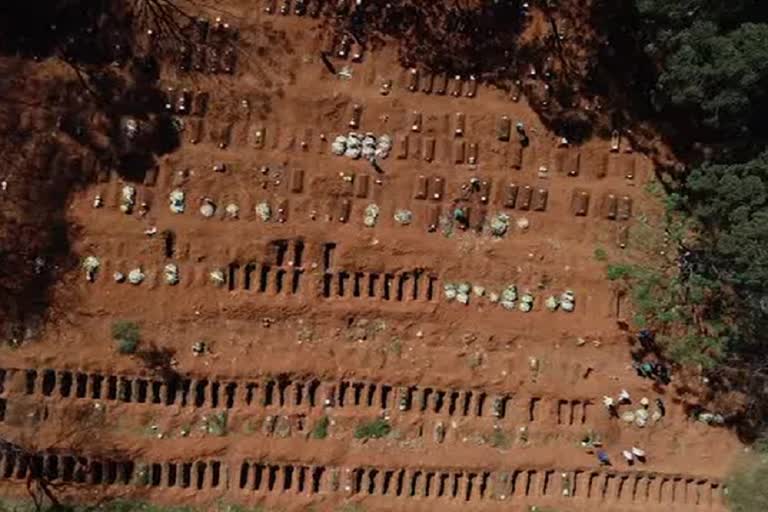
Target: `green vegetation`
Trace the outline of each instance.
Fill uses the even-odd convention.
[[[325,439],[328,435],[328,429],[330,422],[328,415],[324,415],[316,422],[312,429],[311,433],[311,437],[315,439]]]
[[[754,380],[745,377],[768,368],[768,218],[768,126],[764,121],[768,112],[768,9],[763,3],[746,0],[715,2],[707,0],[634,0],[628,4],[601,3],[605,20],[617,21],[602,28],[616,53],[602,62],[609,70],[633,76],[636,80],[629,117],[652,122],[677,157],[679,165],[660,163],[658,171],[666,193],[662,196],[667,209],[667,224],[656,228],[657,235],[667,229],[668,241],[661,258],[628,258],[607,267],[608,278],[618,283],[624,282],[636,309],[635,325],[653,328],[667,356],[679,362],[701,364],[717,377],[728,375],[728,391],[743,391],[747,399],[742,422],[754,440],[768,429],[768,401]],[[647,244],[644,236],[633,235],[640,243]],[[657,185],[647,191],[660,196]]]
[[[131,354],[135,352],[138,346],[140,339],[140,331],[139,327],[136,323],[128,321],[121,320],[113,323],[112,325],[111,332],[113,340],[117,343],[118,351],[123,354]]]
[[[712,2],[705,0],[635,0],[643,30],[646,53],[658,65],[658,73],[653,99],[655,106],[663,114],[686,113],[696,128],[704,130],[710,136],[725,135],[736,136],[763,131],[760,127],[768,98],[768,90],[764,87],[768,78],[768,13],[759,3],[748,0],[736,0],[732,2]]]
[[[385,419],[377,419],[372,421],[360,424],[356,429],[354,434],[356,439],[376,439],[384,437],[391,432],[391,426]]]
[[[505,449],[510,447],[511,443],[509,437],[503,430],[496,428],[490,436],[488,441],[491,446],[495,448],[501,449]]]
[[[218,512],[266,512],[269,510],[259,505],[252,507],[247,507],[242,505],[232,504],[220,504],[218,508]]]
[[[594,250],[594,256],[597,261],[606,261],[608,258],[606,251],[602,248],[599,247]]]
[[[637,328],[651,328],[656,334],[656,341],[669,358],[682,364],[695,364],[712,369],[722,357],[726,347],[729,329],[723,318],[722,311],[717,308],[719,284],[701,275],[681,273],[674,261],[664,258],[658,258],[647,263],[627,263],[609,264],[605,270],[609,280],[626,283],[625,290],[631,300],[634,312],[633,323]],[[647,247],[645,257],[662,252],[659,248],[652,245]],[[666,228],[667,233],[674,233],[674,229]]]
[[[259,505],[251,507],[234,504],[228,504],[220,503],[213,509],[209,506],[193,507],[177,506],[167,507],[150,504],[142,501],[122,500],[117,500],[95,505],[72,505],[68,504],[36,506],[32,500],[22,501],[1,500],[0,505],[0,512],[196,512],[205,510],[214,510],[218,512],[267,512],[271,510]]]
[[[746,0],[722,3],[699,0],[635,0],[643,30],[645,48],[657,71],[652,100],[661,116],[674,117],[677,134],[684,134],[676,149],[685,152],[692,169],[668,182],[674,190],[668,205],[696,222],[694,239],[680,248],[682,252],[689,251],[686,272],[680,279],[695,282],[704,295],[694,297],[702,308],[698,315],[717,324],[709,341],[718,347],[720,362],[755,368],[768,364],[768,293],[768,255],[764,248],[768,238],[768,133],[764,121],[768,108],[768,11],[762,4]],[[704,154],[701,143],[709,146]]]
[[[228,431],[228,415],[226,411],[210,415],[206,418],[205,423],[206,432],[215,436],[221,437],[226,435]]]
[[[688,199],[693,214],[701,223],[702,243],[699,248],[697,273],[703,277],[719,281],[727,293],[728,306],[739,315],[735,320],[730,349],[739,354],[766,354],[768,315],[768,253],[764,250],[768,239],[768,151],[744,164],[705,164],[692,172],[688,181],[689,190]]]
[[[764,433],[754,442],[753,448],[759,453],[764,455],[768,455],[768,433]]]
[[[731,512],[762,512],[768,509],[768,460],[763,459],[751,463],[733,474],[727,483],[728,489],[727,499]]]
[[[634,269],[633,265],[623,264],[610,264],[607,269],[607,275],[608,279],[612,280],[616,280],[632,276]]]
[[[117,500],[95,505],[74,505],[68,504],[50,505],[38,507],[31,501],[0,501],[0,512],[195,512],[196,509],[192,507],[166,507],[149,504],[141,501],[121,500]],[[238,508],[228,509],[232,512],[254,512],[259,509]]]

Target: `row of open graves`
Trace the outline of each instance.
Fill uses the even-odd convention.
[[[542,398],[534,396],[515,396],[511,393],[495,393],[478,389],[457,389],[440,386],[420,385],[403,385],[359,379],[329,380],[310,375],[279,374],[245,379],[210,377],[174,376],[169,380],[137,375],[115,374],[106,372],[61,370],[3,369],[0,374],[8,393],[0,392],[4,399],[12,399],[15,394],[47,400],[74,400],[116,402],[164,407],[219,409],[268,410],[277,414],[282,412],[322,410],[326,408],[357,409],[367,412],[387,410],[399,414],[414,414],[461,418],[487,418],[497,421],[543,422],[566,426],[583,426],[591,423],[598,412],[593,399],[557,400],[546,406],[542,404]]]
[[[9,369],[0,371],[0,377],[7,380],[8,394],[0,393],[6,401],[16,396],[36,397],[44,402],[66,400],[99,401],[175,408],[212,409],[264,410],[276,414],[322,411],[332,408],[355,410],[368,414],[378,411],[388,411],[392,414],[435,416],[447,418],[486,418],[494,421],[536,423],[583,428],[593,423],[602,413],[595,400],[584,398],[546,401],[537,396],[526,396],[469,388],[459,389],[442,386],[418,385],[399,385],[362,379],[329,380],[310,375],[279,374],[243,379],[215,377],[174,376],[166,380],[147,376],[95,372],[46,369],[42,371]]]
[[[240,493],[259,495],[306,496],[336,493],[351,496],[453,500],[463,502],[528,500],[532,498],[559,500],[579,500],[662,507],[677,506],[706,509],[719,509],[723,502],[723,484],[705,478],[651,473],[583,470],[533,469],[520,468],[501,471],[456,468],[450,469],[363,466],[343,467],[259,459],[245,459],[230,466],[224,460],[206,459],[171,461],[138,461],[122,456],[98,457],[62,452],[28,453],[9,443],[0,450],[0,478],[22,482],[38,479],[53,483],[70,483],[88,486],[107,486],[193,489],[223,493],[231,489]]]

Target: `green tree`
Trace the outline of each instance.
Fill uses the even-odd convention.
[[[682,28],[690,26],[694,21],[713,21],[727,25],[753,17],[758,9],[754,0],[734,0],[726,2],[714,2],[707,0],[636,0],[635,2],[638,12],[645,20],[661,30],[666,30],[670,31],[675,28]]]
[[[674,50],[666,59],[656,87],[656,100],[663,106],[670,106],[694,113],[705,127],[735,134],[743,133],[756,128],[755,124],[762,123],[768,94],[768,24],[745,23],[732,31],[721,35],[718,26],[711,22],[697,22],[672,38]]]
[[[768,342],[768,250],[768,151],[747,162],[732,164],[706,164],[694,170],[687,181],[688,191],[687,202],[693,214],[701,223],[700,242],[697,249],[697,270],[705,278],[721,283],[719,298],[726,299],[731,335],[726,349],[728,354],[752,366],[761,366],[768,362],[765,349]]]
[[[693,213],[703,225],[705,239],[710,250],[707,256],[713,272],[731,284],[749,290],[759,291],[768,289],[768,253],[765,249],[768,244],[768,151],[753,160],[742,164],[704,165],[694,170],[688,180],[688,201]]]

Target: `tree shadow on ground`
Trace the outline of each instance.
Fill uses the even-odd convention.
[[[158,156],[175,150],[179,143],[179,132],[165,108],[164,94],[158,83],[158,65],[153,56],[142,52],[135,38],[137,31],[126,3],[103,0],[78,0],[34,1],[27,2],[7,2],[0,6],[0,72],[0,142],[5,164],[0,178],[8,184],[0,214],[3,221],[0,230],[0,333],[4,341],[20,342],[31,337],[30,325],[39,326],[49,310],[52,284],[77,264],[71,253],[72,238],[64,213],[71,192],[90,183],[99,170],[116,169],[127,181],[142,181]],[[127,139],[123,125],[128,117],[137,120],[141,129],[139,138],[132,144]]]
[[[136,353],[137,356],[146,369],[162,378],[165,382],[172,381],[176,381],[180,380],[180,376],[175,367],[175,358],[176,350],[165,347],[160,347],[153,345],[147,349],[141,350]]]
[[[448,3],[407,0],[372,0],[364,3],[351,13],[344,11],[339,12],[330,7],[326,11],[326,20],[338,38],[347,33],[366,46],[377,47],[386,37],[397,41],[401,63],[406,66],[421,66],[434,70],[456,74],[484,74],[505,72],[514,58],[515,43],[523,21],[520,15],[520,1],[511,1],[464,6],[459,2]]]

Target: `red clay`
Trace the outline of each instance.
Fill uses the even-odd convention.
[[[169,485],[167,467],[155,487],[79,483],[61,487],[62,496],[90,499],[126,495],[168,503],[213,507],[217,500],[279,507],[283,510],[334,510],[350,499],[370,510],[460,509],[493,510],[545,505],[590,511],[607,499],[611,510],[722,508],[722,483],[739,443],[730,432],[689,420],[680,377],[664,389],[636,376],[629,363],[629,336],[616,322],[631,317],[629,306],[605,278],[605,262],[594,258],[600,248],[615,262],[644,246],[637,218],[651,218],[659,208],[645,186],[653,181],[652,162],[623,141],[615,153],[604,139],[568,148],[543,126],[524,98],[514,103],[507,93],[480,84],[475,97],[452,97],[453,76],[446,95],[408,91],[409,71],[400,67],[391,45],[364,55],[361,63],[332,58],[333,65],[352,74],[348,80],[331,75],[319,58],[324,35],[313,18],[264,14],[260,6],[241,3],[228,11],[244,42],[235,75],[179,72],[170,64],[163,68],[162,83],[211,96],[204,115],[186,115],[181,148],[160,160],[156,173],[135,186],[137,208],[129,216],[118,210],[123,183],[114,172],[71,196],[66,215],[78,257],[95,256],[101,263],[92,284],[78,266],[55,283],[50,319],[40,341],[3,351],[5,417],[0,432],[35,451],[132,461],[137,465],[218,460],[223,481],[199,490]],[[168,393],[169,372],[181,379],[222,383],[215,406],[208,387],[201,405],[153,403],[151,381],[143,404],[108,397],[108,378],[153,379]],[[391,135],[395,145],[377,173],[368,162],[331,155],[330,142],[348,131],[354,105],[362,106],[359,131]],[[326,468],[317,492],[279,479],[273,489],[245,490],[239,486],[243,461]],[[619,412],[637,409],[641,397],[665,400],[666,417],[641,429],[610,417],[601,402],[604,395],[616,396],[625,388],[634,402]],[[140,353],[167,351],[165,374],[139,356],[119,355],[109,333],[117,319],[136,321],[141,329]],[[536,296],[532,312],[508,311],[487,297],[513,283]],[[395,431],[383,440],[355,441],[356,425],[384,414]],[[578,443],[590,431],[598,432],[615,466],[607,470]],[[435,218],[451,218],[455,206],[469,206],[470,229],[428,230]],[[444,285],[465,282],[485,288],[483,298],[470,293],[469,305],[446,301]],[[453,393],[473,392],[467,414],[435,403],[436,392]],[[288,383],[284,397],[246,399],[249,382],[263,392],[270,383]],[[575,312],[546,310],[546,297],[574,291]],[[401,495],[382,489],[386,471],[409,470]],[[437,490],[441,472],[464,475],[455,497]],[[488,222],[500,212],[510,216],[508,233],[499,238],[490,235]],[[219,437],[200,427],[226,409],[227,434]],[[114,282],[113,274],[141,267],[146,277],[140,285]],[[647,462],[628,467],[620,452],[639,445],[648,453]],[[183,189],[187,211],[177,215],[169,210],[169,193]],[[630,219],[608,219],[612,197],[625,206],[631,201]],[[327,439],[311,439],[313,425],[326,414],[332,421]],[[0,479],[4,495],[24,495],[24,483],[11,477]],[[162,278],[167,263],[178,264],[181,282],[171,287]],[[497,127],[503,115],[511,120],[511,141],[498,140]],[[354,469],[377,470],[374,483],[355,484]],[[319,386],[313,401],[290,394],[316,380]],[[380,208],[375,227],[363,225],[364,210],[372,203]],[[491,188],[467,195],[460,187],[476,177]],[[392,218],[399,208],[413,211],[411,225],[401,226]],[[523,122],[531,145],[521,149],[514,125]],[[493,417],[493,398],[508,398],[504,416]],[[399,400],[410,386],[415,390],[407,411],[400,411]],[[217,205],[212,219],[199,213],[205,198]],[[264,223],[254,209],[266,201],[273,217]],[[43,391],[45,370],[56,370],[54,388]],[[223,389],[228,382],[237,384],[233,402],[227,405]],[[221,268],[227,281],[216,287],[209,275]],[[84,396],[77,397],[77,371],[86,376]],[[509,185],[518,186],[515,207],[507,207]],[[228,218],[224,208],[231,202],[239,207],[238,219]],[[209,353],[194,355],[193,344],[204,339]],[[415,492],[409,497],[408,478],[420,470]],[[463,135],[455,136],[457,113],[464,114]],[[538,190],[546,190],[546,203],[535,211]],[[68,397],[61,396],[62,381],[74,379]],[[190,143],[196,123],[201,125],[200,142]],[[527,186],[531,187],[531,207],[522,210]],[[421,114],[421,130],[413,132],[414,111]],[[28,388],[26,370],[36,370],[33,389]],[[379,94],[385,80],[393,81],[389,95]],[[383,388],[391,390],[384,411],[380,399]],[[436,441],[435,428],[445,428],[445,440]],[[103,198],[103,208],[93,208],[95,196]],[[431,391],[422,411],[421,395]]]

